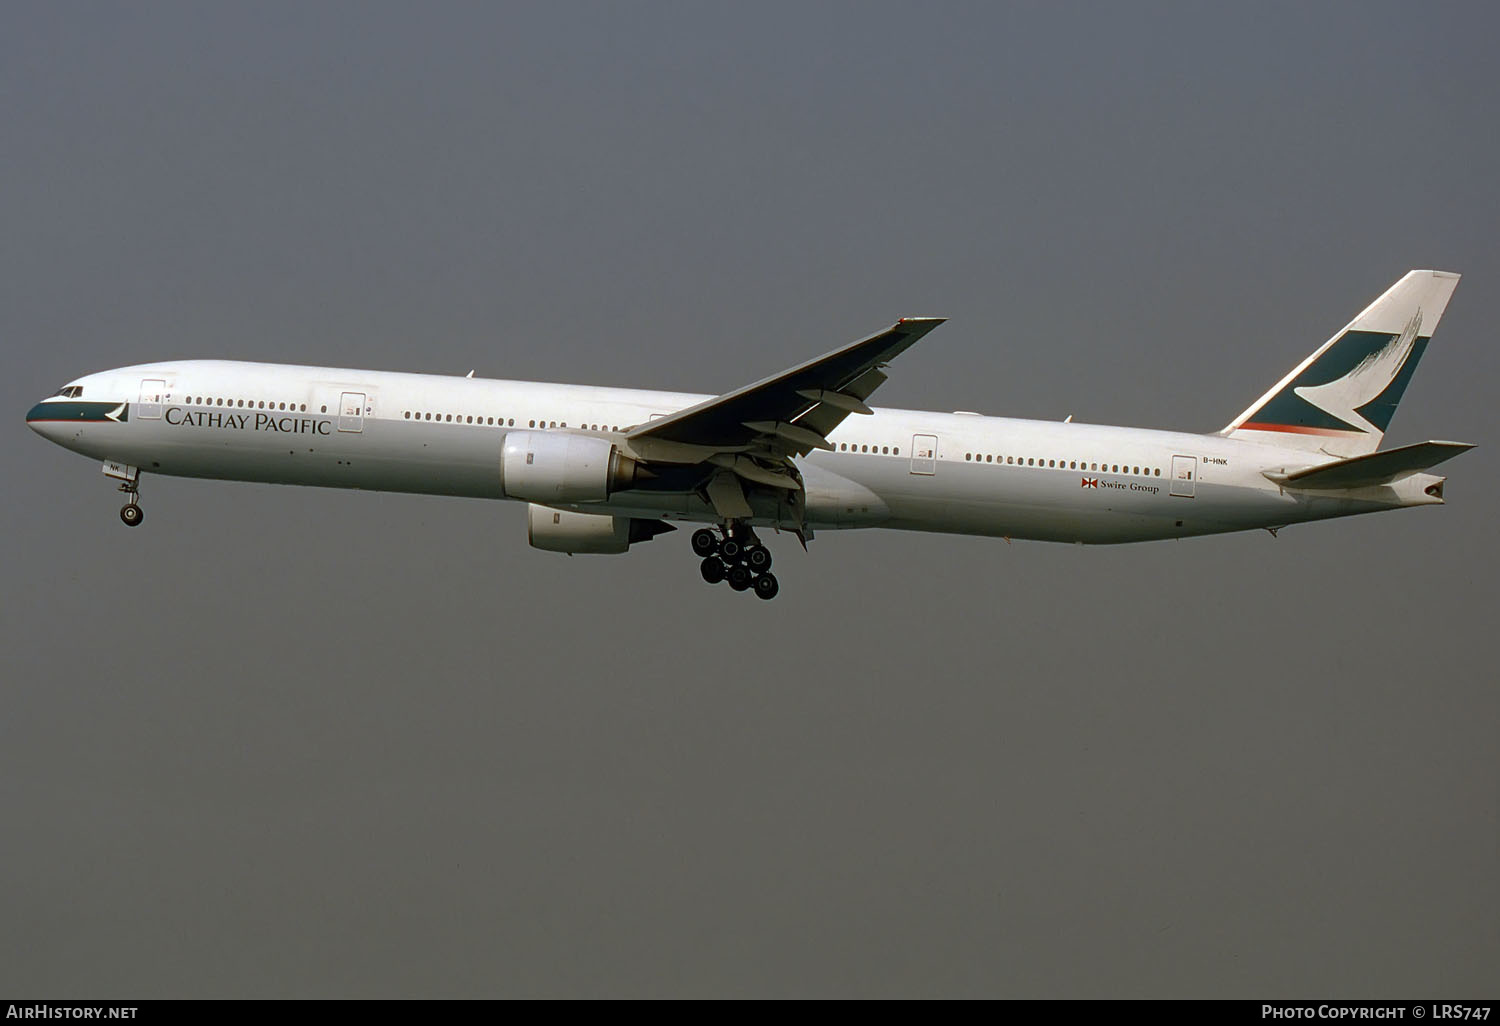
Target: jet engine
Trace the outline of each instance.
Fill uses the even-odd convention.
[[[626,552],[631,544],[649,540],[658,534],[676,529],[673,525],[660,520],[619,517],[602,514],[579,513],[530,504],[528,508],[528,536],[530,544],[537,549],[572,554],[618,554]]]
[[[600,502],[612,493],[634,487],[638,477],[645,476],[636,461],[620,452],[608,439],[564,433],[518,431],[506,433],[500,467],[502,489],[508,498],[545,503]]]

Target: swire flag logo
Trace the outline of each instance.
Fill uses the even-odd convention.
[[[1096,478],[1083,477],[1081,480],[1081,487],[1086,488],[1098,488],[1098,479]]]

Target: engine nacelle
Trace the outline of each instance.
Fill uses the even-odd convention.
[[[543,503],[600,502],[612,493],[634,487],[639,469],[636,461],[620,452],[608,439],[563,433],[516,431],[505,435],[500,468],[502,489],[507,497]]]
[[[531,503],[528,508],[528,537],[531,545],[541,550],[574,554],[618,554],[626,552],[631,544],[649,540],[658,534],[676,529],[673,525],[659,520],[618,517],[602,514],[588,514],[554,509]]]

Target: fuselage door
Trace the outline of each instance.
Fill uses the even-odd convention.
[[[166,382],[161,379],[146,379],[141,382],[139,401],[137,405],[137,416],[142,419],[160,419],[162,412],[162,405],[166,389]]]
[[[1172,459],[1171,474],[1170,495],[1181,497],[1195,497],[1197,458],[1192,456],[1174,455]]]
[[[910,473],[916,475],[935,475],[938,441],[936,435],[918,434],[913,436],[911,455],[911,466]]]
[[[362,432],[366,397],[364,393],[344,392],[341,398],[337,428],[341,432]]]

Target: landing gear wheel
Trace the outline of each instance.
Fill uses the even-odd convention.
[[[719,552],[728,563],[736,563],[740,561],[744,547],[735,537],[726,537],[719,547]]]
[[[729,568],[727,578],[731,588],[736,591],[744,591],[751,587],[752,581],[752,576],[748,568],[741,564],[737,564]]]
[[[754,590],[756,595],[763,600],[769,600],[775,597],[779,592],[779,583],[774,574],[768,572],[760,575],[754,579]]]
[[[126,526],[133,527],[138,526],[143,520],[143,511],[138,505],[132,502],[122,507],[120,511],[120,516],[122,521]]]
[[[709,556],[704,559],[700,566],[700,572],[705,582],[712,585],[722,582],[726,577],[727,569],[721,560],[715,556]]]
[[[719,548],[718,540],[713,531],[705,528],[695,531],[691,538],[692,549],[697,556],[704,557],[715,555]]]
[[[763,573],[771,569],[772,557],[770,550],[761,544],[748,546],[744,552],[744,560],[751,570],[757,573]]]

